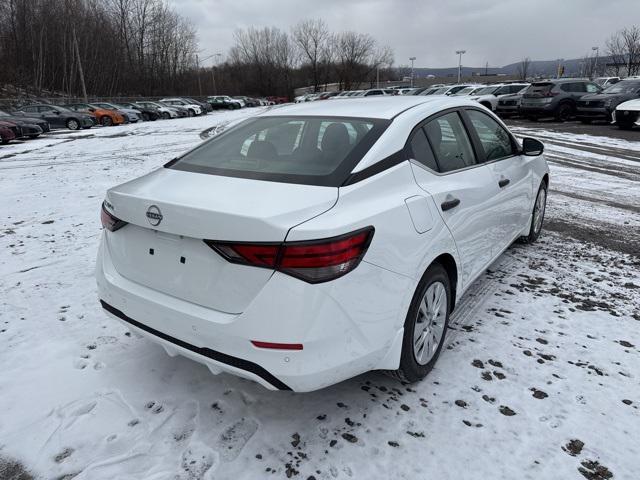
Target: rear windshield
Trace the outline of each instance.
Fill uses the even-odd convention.
[[[340,186],[346,181],[350,173],[387,127],[390,121],[378,119],[334,117],[269,116],[250,119],[216,136],[174,162],[167,164],[167,168],[200,173],[291,183],[330,186]]]

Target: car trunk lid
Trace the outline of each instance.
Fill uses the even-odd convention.
[[[210,308],[229,313],[241,313],[271,277],[272,270],[230,263],[203,242],[204,239],[223,241],[258,242],[283,242],[290,228],[332,208],[338,197],[338,188],[283,183],[210,175],[166,169],[160,169],[150,174],[109,190],[106,200],[108,211],[129,224],[114,232],[107,232],[107,243],[116,270],[125,278],[169,295]]]

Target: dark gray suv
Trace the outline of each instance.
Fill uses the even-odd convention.
[[[601,93],[584,95],[577,103],[577,117],[584,123],[599,119],[610,121],[612,118],[612,112],[616,110],[617,105],[628,100],[640,98],[640,79],[623,80],[606,88]]]
[[[598,85],[586,79],[553,79],[534,83],[524,92],[520,108],[520,114],[531,119],[536,119],[542,117],[553,117],[559,121],[567,121],[575,115],[578,101],[584,95],[590,93],[598,93],[603,89]]]

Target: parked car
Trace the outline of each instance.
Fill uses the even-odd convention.
[[[359,97],[380,96],[384,96],[391,95],[384,90],[385,89],[367,89],[369,90],[364,90],[360,91],[357,95],[353,95]]]
[[[0,121],[0,143],[4,145],[17,138],[21,133],[19,127],[15,124],[5,121]]]
[[[116,112],[124,118],[126,123],[136,123],[139,121],[143,121],[143,116],[142,118],[141,112],[135,109],[128,108],[111,103],[107,102],[93,102],[92,105],[99,108]]]
[[[482,89],[487,88],[487,85],[481,85],[477,84],[479,85],[471,85],[460,90],[453,94],[451,95],[454,96],[469,96],[473,94],[474,94]]]
[[[181,354],[208,366],[213,373],[224,371],[254,380],[271,389],[306,391],[318,389],[374,369],[392,371],[405,382],[417,382],[430,372],[443,348],[450,315],[469,286],[518,238],[533,243],[540,235],[544,217],[549,172],[540,141],[525,137],[521,145],[498,118],[475,102],[456,98],[403,96],[388,98],[302,103],[267,111],[236,125],[149,174],[108,190],[101,211],[103,229],[96,270],[99,299],[106,314],[161,345],[171,355]]]
[[[196,104],[188,102],[187,100],[180,98],[166,98],[159,101],[166,105],[180,108],[187,109],[188,116],[195,116],[204,113],[203,108]]]
[[[51,128],[67,128],[71,130],[78,130],[81,128],[86,129],[91,128],[94,124],[92,117],[86,113],[70,110],[64,107],[45,104],[37,104],[24,106],[14,113],[20,116],[40,118],[48,122]]]
[[[125,102],[123,103],[113,104],[120,108],[127,109],[132,109],[137,111],[144,121],[153,121],[157,120],[162,117],[160,112],[157,107],[147,107],[137,104],[129,102]]]
[[[198,105],[203,109],[203,113],[205,114],[210,112],[213,110],[210,104],[209,103],[198,100],[196,100],[190,97],[181,97],[185,100],[194,104]]]
[[[208,101],[214,110],[219,109],[238,109],[242,108],[242,103],[228,96],[222,95],[212,96],[208,97]]]
[[[195,115],[192,110],[184,106],[162,102],[160,102],[161,104],[171,108],[177,113],[178,118],[192,117]]]
[[[519,93],[522,92],[528,88],[530,84],[526,83],[513,83],[511,84],[502,84],[487,86],[474,92],[469,98],[470,100],[474,100],[489,109],[495,111],[497,107],[499,97],[506,95]]]
[[[640,98],[640,80],[623,80],[606,88],[602,91],[598,93],[583,95],[577,103],[577,117],[584,123],[589,123],[594,120],[604,120],[611,121],[612,115],[618,104],[622,103],[629,100]]]
[[[605,88],[621,81],[620,77],[615,76],[617,77],[599,77],[594,79],[594,83],[598,84],[599,85],[603,88]]]
[[[640,126],[640,99],[636,99],[627,101],[618,105],[613,114],[613,121],[620,129],[629,130],[636,126]]]
[[[453,95],[459,91],[463,89],[474,85],[466,84],[461,85],[452,85],[435,88],[427,92],[423,92],[422,96],[423,95],[444,95],[449,96]]]
[[[139,101],[135,102],[135,104],[145,108],[156,109],[162,118],[166,119],[178,118],[184,115],[179,114],[177,109],[168,106],[158,102],[150,101]]]
[[[64,107],[74,111],[83,112],[95,116],[97,123],[103,126],[112,126],[124,124],[126,121],[125,117],[119,112],[99,107],[97,105],[85,103],[77,103],[73,104],[68,104]]]
[[[520,108],[520,113],[530,119],[537,119],[541,117],[553,117],[559,121],[567,121],[575,115],[577,102],[582,96],[588,93],[597,93],[603,90],[600,86],[586,79],[552,79],[532,83],[530,87],[524,92]]]
[[[15,124],[21,128],[21,138],[31,138],[29,139],[37,138],[40,134],[51,131],[48,122],[39,118],[24,117],[10,114],[7,112],[0,110],[0,121],[7,121]]]
[[[498,104],[495,110],[498,115],[504,118],[515,116],[520,114],[520,105],[523,97],[523,93],[514,94],[501,96],[498,100]]]

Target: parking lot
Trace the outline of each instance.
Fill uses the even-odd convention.
[[[517,136],[532,136],[544,142],[551,171],[550,192],[543,235],[536,245],[514,244],[469,291],[458,306],[448,336],[448,344],[433,372],[421,384],[403,385],[381,373],[369,373],[320,391],[304,394],[268,391],[252,382],[224,374],[213,377],[205,367],[180,357],[169,358],[159,346],[131,335],[124,327],[107,319],[97,302],[94,267],[100,232],[99,211],[107,188],[150,171],[202,141],[201,134],[262,110],[258,107],[197,117],[53,134],[34,141],[12,143],[0,149],[0,189],[3,193],[0,244],[0,361],[3,367],[0,402],[0,472],[25,469],[48,478],[82,479],[345,478],[467,478],[470,471],[478,478],[548,479],[555,478],[640,478],[638,371],[640,364],[640,131],[621,131],[608,125],[515,120],[507,122]],[[12,461],[17,457],[27,459],[23,466]]]

